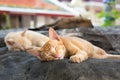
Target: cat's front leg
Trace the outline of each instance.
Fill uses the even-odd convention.
[[[86,52],[85,51],[81,51],[79,52],[74,55],[70,57],[70,61],[72,62],[76,62],[79,63],[89,58],[88,57],[88,56]]]

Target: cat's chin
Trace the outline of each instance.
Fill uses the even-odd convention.
[[[64,57],[63,57],[58,57],[60,58],[55,58],[59,60],[64,59]]]
[[[62,60],[64,58],[56,58],[53,60]]]
[[[55,58],[55,57],[51,60],[60,60],[64,58],[62,57]]]

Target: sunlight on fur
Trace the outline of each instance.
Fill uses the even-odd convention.
[[[49,39],[48,37],[42,34],[28,30],[26,31],[21,31],[15,32],[11,32],[6,35],[4,40],[9,50],[19,51],[22,50],[24,51],[25,49],[33,47],[40,47],[46,43]]]
[[[40,48],[32,49],[28,50],[28,53],[32,54],[39,58],[40,60],[45,61],[55,60],[64,59],[64,57],[69,57],[69,58],[71,62],[75,62],[79,63],[83,61],[88,59],[89,58],[103,59],[107,58],[114,59],[120,59],[120,55],[116,55],[108,54],[102,49],[92,44],[86,40],[76,37],[69,37],[59,36],[56,31],[52,28],[49,28],[49,36],[50,40],[47,42]]]

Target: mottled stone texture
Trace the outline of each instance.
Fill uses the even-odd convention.
[[[42,62],[34,57],[24,52],[6,52],[6,54],[0,56],[0,80],[120,80],[120,60],[106,60],[108,59],[101,60],[93,59],[89,59],[83,62],[78,64],[76,63],[70,63],[68,59],[61,60],[55,61],[46,62]]]
[[[7,48],[4,43],[3,39],[6,34],[12,30],[8,30],[10,31],[0,31],[0,54],[0,80],[120,80],[120,60],[114,59],[116,60],[109,59],[105,59],[101,60],[97,59],[89,59],[81,63],[73,63],[69,62],[69,59],[65,58],[67,59],[62,60],[46,62],[41,62],[40,60],[33,56],[25,52],[22,52],[8,51]],[[58,29],[59,34],[64,34],[73,32],[78,34],[76,35],[85,39],[86,39],[94,44],[103,48],[110,53],[115,54],[119,54],[120,52],[120,45],[119,47],[120,41],[120,28],[100,28],[88,29],[82,28],[78,29],[79,28],[75,29],[59,30]],[[47,35],[47,31],[40,31],[38,32],[43,33]]]

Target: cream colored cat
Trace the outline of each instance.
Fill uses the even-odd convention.
[[[15,51],[18,50],[16,51],[24,50],[28,48],[35,47],[40,47],[46,43],[49,39],[48,37],[44,35],[37,32],[32,31],[28,30],[26,31],[21,31],[15,32],[11,32],[6,35],[4,40],[9,50],[13,50]]]
[[[81,62],[89,58],[103,59],[107,58],[120,59],[120,55],[116,55],[108,54],[102,49],[98,47],[83,39],[76,37],[68,37],[60,36],[53,30],[55,29],[50,28],[49,30],[49,34],[50,40],[43,45],[44,46],[40,48],[30,49],[26,51],[34,55],[35,56],[37,56],[40,60],[44,61],[55,60],[63,59],[65,57],[70,57],[70,61],[79,63],[80,62]]]

